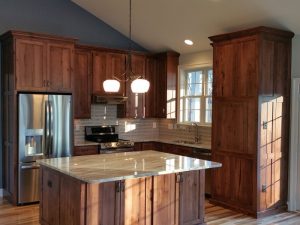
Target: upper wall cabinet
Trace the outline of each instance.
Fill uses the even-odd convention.
[[[45,88],[47,76],[46,75],[46,51],[47,53],[46,45],[44,41],[25,39],[16,39],[15,43],[16,45],[15,60],[16,58],[16,68],[15,72],[16,76],[16,89],[21,90],[29,90],[33,89],[38,91],[41,90],[41,91]]]
[[[22,91],[42,91],[65,92],[72,92],[72,88],[73,84],[72,80],[73,68],[73,54],[75,39],[60,38],[53,36],[13,31],[3,34],[1,40],[2,38],[4,44],[10,39],[12,39],[15,56],[14,60],[15,70],[15,85],[15,90]]]
[[[178,53],[169,51],[170,52],[163,53],[156,55],[157,59],[157,65],[156,69],[157,69],[155,81],[157,95],[156,98],[156,117],[159,118],[176,119],[177,90],[177,79],[178,73],[179,55]]]
[[[126,62],[125,59],[126,55],[123,53],[117,53],[105,51],[93,51],[93,78],[92,93],[94,94],[101,95],[105,95],[124,96],[125,94],[125,86],[124,82],[121,82],[121,84],[119,92],[115,93],[109,93],[105,92],[103,86],[103,82],[108,79],[113,79],[114,76],[123,78],[119,76],[122,75],[125,71],[125,66]]]
[[[73,83],[73,57],[74,45],[65,43],[55,42],[48,42],[47,45],[47,86],[49,91],[70,92],[72,91]]]
[[[74,98],[74,118],[79,119],[89,119],[91,116],[91,94],[92,72],[92,56],[91,51],[86,49],[82,48],[76,46],[75,54],[74,77],[74,90],[73,94]]]
[[[126,95],[128,98],[125,104],[119,105],[118,106],[118,117],[135,118],[145,118],[145,104],[144,97],[145,99],[145,94],[136,94],[131,91],[131,81],[129,78],[129,80],[125,82],[125,91]],[[131,57],[131,63],[132,71],[135,75],[140,76],[138,75],[145,76],[146,70],[146,56],[144,55],[136,54],[132,54]],[[126,60],[128,60],[128,56],[127,55]]]

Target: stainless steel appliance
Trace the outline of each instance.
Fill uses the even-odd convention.
[[[86,140],[96,142],[100,144],[100,154],[105,153],[111,153],[122,152],[133,151],[134,146],[134,142],[127,140],[119,139],[117,134],[115,130],[115,126],[110,125],[108,126],[86,126],[85,129],[85,138]]]
[[[71,156],[73,145],[72,147],[73,140],[72,103],[72,99],[71,95],[30,94],[23,93],[18,95],[19,128],[18,137],[19,161],[18,186],[18,203],[20,204],[40,201],[39,200],[39,166],[36,162],[37,159]]]

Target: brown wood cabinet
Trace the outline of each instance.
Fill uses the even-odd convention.
[[[74,119],[87,119],[91,118],[91,107],[92,73],[92,55],[90,50],[80,49],[80,47],[76,47],[75,54],[74,59],[75,57],[74,74],[74,89],[73,93],[74,99],[73,104],[74,102]]]
[[[287,200],[287,186],[289,127],[289,107],[291,48],[291,40],[294,34],[290,32],[263,27],[227,34],[210,37],[213,42],[213,68],[214,72],[213,91],[212,161],[222,162],[222,168],[212,171],[212,201],[250,214],[257,217],[265,215],[286,208]]]
[[[88,184],[48,168],[41,166],[40,180],[41,184],[40,219],[42,225],[97,225],[101,224],[110,225],[160,225],[165,224],[172,225],[177,225],[204,224],[204,171],[193,171],[176,174],[172,174],[156,176],[95,184]]]
[[[118,117],[123,118],[145,118],[145,94],[137,94],[132,92],[131,89],[131,84],[132,80],[128,80],[125,84],[125,91],[126,95],[128,98],[126,102],[124,104],[118,105]],[[131,57],[131,61],[132,71],[135,75],[139,76],[140,75],[145,76],[146,68],[146,55],[142,54],[132,54]],[[128,61],[128,55],[126,58],[127,58]]]
[[[134,150],[137,151],[151,150],[155,150],[160,151],[162,146],[162,143],[158,142],[148,141],[150,142],[135,142],[134,145]]]
[[[48,91],[59,92],[73,92],[73,67],[74,43],[48,42],[47,45],[47,74],[46,85]]]
[[[172,119],[176,118],[176,113],[177,107],[176,109],[177,99],[177,79],[178,73],[179,55],[178,53],[169,51],[169,52],[158,54],[156,55],[157,61],[157,66],[156,83],[155,81],[156,89],[156,102],[155,106],[156,110],[156,118],[163,118]]]
[[[157,74],[156,76],[157,68],[157,62],[154,56],[148,56],[146,59],[146,65],[145,78],[150,82],[150,86],[148,91],[149,92],[145,93],[145,100],[144,104],[145,110],[145,118],[155,118],[157,114],[156,102],[157,98],[157,93],[159,89],[158,89],[156,84]]]
[[[47,50],[46,46],[45,41],[40,40],[22,39],[21,38],[16,40],[15,44],[16,46],[16,51],[15,55],[16,59],[16,89],[21,90],[34,90],[41,91],[45,89],[47,77],[46,75],[47,71]]]
[[[47,35],[43,35],[21,32],[8,32],[2,36],[2,39],[12,38],[15,43],[14,47],[15,53],[15,89],[19,91],[37,91],[72,92],[73,82],[73,55],[75,39],[59,38]]]
[[[99,146],[97,145],[91,145],[87,146],[75,146],[74,149],[74,153],[73,151],[74,156],[87,155],[99,154]]]
[[[106,51],[93,51],[93,86],[92,93],[95,94],[104,96],[107,95],[121,96],[125,96],[125,86],[124,82],[121,82],[120,88],[119,92],[115,93],[109,93],[105,92],[103,86],[103,82],[107,79],[113,79],[113,76],[119,77],[121,75],[125,72],[125,66],[126,62],[125,60],[126,54],[124,53],[118,53]]]

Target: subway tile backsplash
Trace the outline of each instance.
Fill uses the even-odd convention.
[[[120,138],[135,141],[168,140],[179,140],[194,141],[195,135],[195,127],[191,126],[181,125],[176,124],[176,120],[158,119],[121,119],[117,118],[117,105],[98,105],[93,104],[91,107],[91,119],[78,119],[74,121],[74,126],[75,144],[84,141],[84,126],[103,125],[117,125],[116,128]],[[200,127],[199,130],[200,142],[206,144],[210,144],[211,140],[211,127]]]

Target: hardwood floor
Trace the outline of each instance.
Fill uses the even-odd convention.
[[[3,225],[40,225],[39,220],[39,206],[38,204],[32,205],[15,207],[0,198],[0,224]]]
[[[243,224],[252,225],[291,225],[300,225],[300,213],[292,212],[287,212],[268,217],[261,219],[255,219],[240,213],[234,211],[210,204],[209,202],[206,202],[206,219],[207,225],[245,225]],[[38,205],[34,205],[22,206],[16,207],[11,205],[4,200],[0,200],[0,225],[39,225],[39,209]]]

